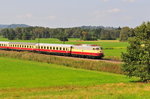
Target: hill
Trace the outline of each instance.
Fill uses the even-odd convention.
[[[12,24],[8,25],[0,24],[0,29],[6,28],[10,28],[23,27],[31,27],[31,26],[24,24]]]

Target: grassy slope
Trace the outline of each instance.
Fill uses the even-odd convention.
[[[125,52],[126,50],[126,48],[128,44],[127,42],[120,42],[116,40],[107,40],[91,41],[81,41],[78,39],[70,38],[68,42],[65,42],[65,44],[94,44],[102,46],[104,49],[105,55],[108,56],[115,56],[120,57],[121,53],[121,52]],[[45,39],[41,38],[40,41],[40,42],[45,43],[54,43],[63,44],[63,42],[62,42],[57,39],[51,38]],[[0,37],[0,41],[5,41],[20,42],[32,42],[37,43],[38,41],[38,39],[34,40],[8,40],[5,38]]]
[[[86,70],[82,70],[64,67],[59,65],[42,63],[35,62],[29,61],[25,61],[14,59],[4,58],[0,58],[0,77],[1,79],[0,84],[0,88],[10,88],[29,87],[38,87],[51,86],[78,85],[85,85],[83,86],[90,85],[94,85],[108,83],[128,82],[132,79],[127,78],[126,76],[108,73],[91,71]]]

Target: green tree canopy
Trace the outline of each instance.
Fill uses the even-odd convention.
[[[127,48],[127,52],[122,54],[123,62],[124,62],[123,69],[126,74],[131,77],[134,76],[140,77],[142,81],[145,81],[150,80],[150,22],[146,22],[148,23],[144,23],[140,26],[136,28],[135,29],[135,36],[129,39],[129,44],[130,44]]]
[[[128,35],[130,31],[130,28],[128,27],[123,27],[120,32],[120,41],[127,41],[128,39]]]

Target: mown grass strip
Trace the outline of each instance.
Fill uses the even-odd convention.
[[[41,88],[20,89],[16,89],[0,90],[1,94],[3,94],[3,98],[7,98],[11,99],[15,98],[32,99],[50,99],[48,98],[57,99],[79,99],[79,98],[83,99],[87,98],[88,99],[149,99],[150,95],[149,90],[150,92],[150,84],[134,83],[117,83],[113,84],[106,84],[93,86],[83,87],[74,86],[62,87],[57,87],[53,88],[49,87]]]
[[[23,59],[27,60],[40,62],[49,63],[55,64],[62,65],[69,67],[80,68],[84,69],[93,70],[107,72],[122,74],[123,73],[121,69],[121,65],[120,64],[110,63],[99,61],[89,61],[85,60],[73,59],[65,58],[54,56],[41,54],[29,52],[22,52],[10,51],[6,51],[0,50],[0,56],[3,57],[8,57],[12,58]]]

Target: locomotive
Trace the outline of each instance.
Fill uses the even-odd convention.
[[[26,51],[32,51],[36,52],[47,53],[57,55],[71,56],[75,56],[89,58],[99,58],[99,59],[103,57],[104,57],[103,50],[102,52],[102,47],[96,45],[82,44],[77,45],[61,44],[57,44],[41,43],[33,43],[17,42],[8,42],[0,41],[0,49],[9,50]]]

